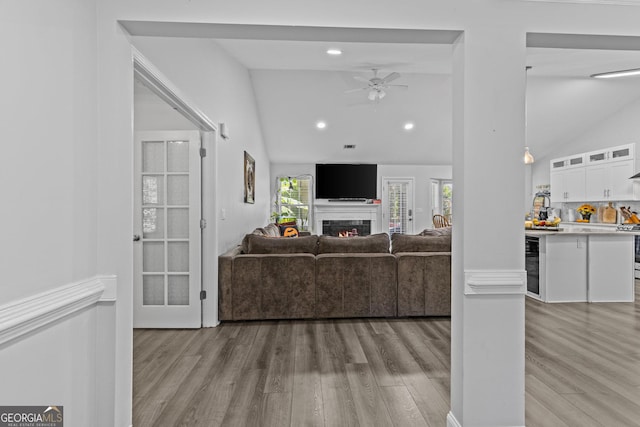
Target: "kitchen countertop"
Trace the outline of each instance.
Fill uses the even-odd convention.
[[[583,235],[587,234],[608,235],[628,235],[632,236],[636,235],[640,235],[640,232],[626,231],[618,231],[614,228],[609,229],[605,228],[599,228],[584,226],[586,227],[579,228],[574,226],[569,229],[560,228],[559,230],[537,230],[525,229],[525,236],[537,237],[551,235]]]

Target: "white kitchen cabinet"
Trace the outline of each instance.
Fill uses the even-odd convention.
[[[633,180],[628,179],[634,174],[635,160],[623,160],[625,161],[605,162],[598,164],[593,164],[585,168],[586,187],[585,201],[591,201],[622,200],[634,200],[634,185]]]
[[[634,241],[633,236],[599,235],[593,234],[589,236],[588,257],[588,302],[629,302],[634,301]]]
[[[541,274],[542,281],[541,285],[544,289],[544,299],[548,302],[582,302],[587,301],[587,235],[573,235],[569,236],[559,235],[549,235],[544,238],[545,244],[540,244],[540,250],[545,252],[540,256],[544,261],[544,270]]]
[[[614,227],[609,231],[590,226],[577,228],[573,231],[565,230],[556,233],[531,231],[525,233],[528,238],[539,237],[539,263],[528,265],[528,269],[538,267],[539,293],[530,296],[548,302],[633,302],[635,295],[634,262],[635,258],[634,243],[635,234],[616,231]]]
[[[551,202],[579,202],[585,200],[585,167],[575,167],[552,171],[550,178],[550,182]]]
[[[628,144],[619,146],[607,148],[586,153],[585,154],[586,165],[589,166],[593,165],[619,161],[632,160],[635,158],[635,144]]]
[[[635,144],[633,143],[550,160],[550,166],[551,202],[619,201],[640,199],[640,183],[628,178],[636,173]]]

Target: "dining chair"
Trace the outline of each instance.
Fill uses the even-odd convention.
[[[433,224],[435,228],[441,228],[450,226],[450,224],[448,220],[445,216],[439,214],[435,214],[434,216],[433,214]]]

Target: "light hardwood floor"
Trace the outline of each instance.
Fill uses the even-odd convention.
[[[328,426],[445,426],[449,402],[450,321],[447,317],[419,319],[387,319],[253,322],[224,324],[219,327],[197,330],[134,330],[134,427],[154,426]],[[526,311],[526,426],[640,426],[640,303],[545,304],[527,298]],[[636,301],[640,298],[636,283]]]

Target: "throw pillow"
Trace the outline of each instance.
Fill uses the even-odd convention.
[[[248,254],[279,254],[304,253],[317,254],[318,236],[314,235],[310,236],[304,236],[293,239],[281,238],[273,238],[262,236],[252,235],[248,235]]]
[[[381,233],[367,236],[349,237],[336,237],[323,235],[319,237],[318,250],[319,254],[328,253],[389,253],[389,236],[385,233]]]
[[[281,225],[283,224],[279,225],[280,231],[282,237],[298,237],[299,233],[298,234],[298,229],[296,225]]]
[[[452,227],[450,226],[448,227],[439,228],[427,229],[423,230],[419,235],[424,236],[434,236],[451,235]]]
[[[280,231],[279,227],[275,224],[271,223],[269,224],[263,228],[265,237],[266,236],[273,237],[279,237],[280,235]]]

